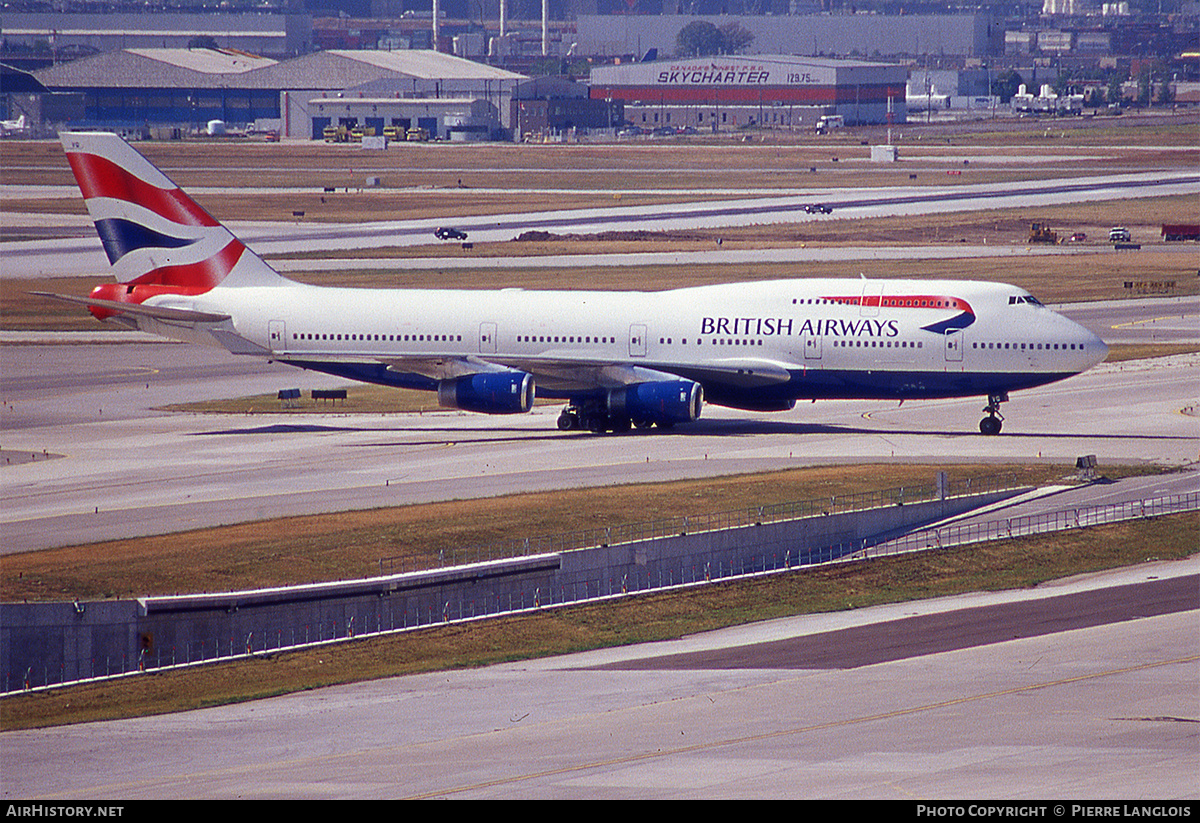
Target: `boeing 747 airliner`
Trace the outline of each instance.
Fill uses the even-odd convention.
[[[706,286],[653,292],[317,288],[283,278],[116,134],[75,132],[60,137],[118,282],[98,285],[88,297],[54,296],[85,305],[96,318],[164,336],[371,383],[436,391],[442,406],[493,414],[529,412],[536,395],[567,401],[557,426],[596,432],[672,426],[699,418],[704,402],[753,411],[789,410],[801,399],[921,399],[976,396],[988,398],[979,431],[996,435],[1001,429],[1000,405],[1011,392],[1055,382],[1084,371],[1105,358],[1108,348],[1095,334],[1046,308],[1026,290],[1009,285],[961,280],[793,279]]]

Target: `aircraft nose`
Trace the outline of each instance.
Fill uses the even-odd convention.
[[[1099,336],[1082,326],[1076,324],[1080,340],[1086,356],[1086,363],[1082,369],[1090,368],[1102,362],[1108,357],[1109,347]]]

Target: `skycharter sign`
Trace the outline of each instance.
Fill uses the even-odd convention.
[[[706,60],[705,64],[687,64],[673,65],[657,74],[657,83],[663,85],[742,85],[765,84],[770,82],[771,72],[769,68],[760,64],[721,64]]]

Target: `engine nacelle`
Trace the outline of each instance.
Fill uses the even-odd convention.
[[[438,382],[438,401],[441,406],[475,412],[494,414],[512,414],[529,412],[532,407],[535,394],[535,383],[532,375],[524,372],[513,371],[509,372],[480,373]]]
[[[703,403],[703,387],[694,381],[676,380],[668,381],[639,383],[611,390],[608,395],[608,412],[610,417],[628,419],[636,424],[653,423],[660,425],[694,421],[700,416]]]

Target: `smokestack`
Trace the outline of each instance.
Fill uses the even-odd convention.
[[[440,24],[440,0],[433,0],[433,4],[432,40],[433,38],[432,48],[435,52],[439,50]]]
[[[549,0],[542,0],[542,56],[548,56],[549,52]]]
[[[500,0],[499,13],[499,35],[502,39],[506,35],[507,21],[507,0]]]

